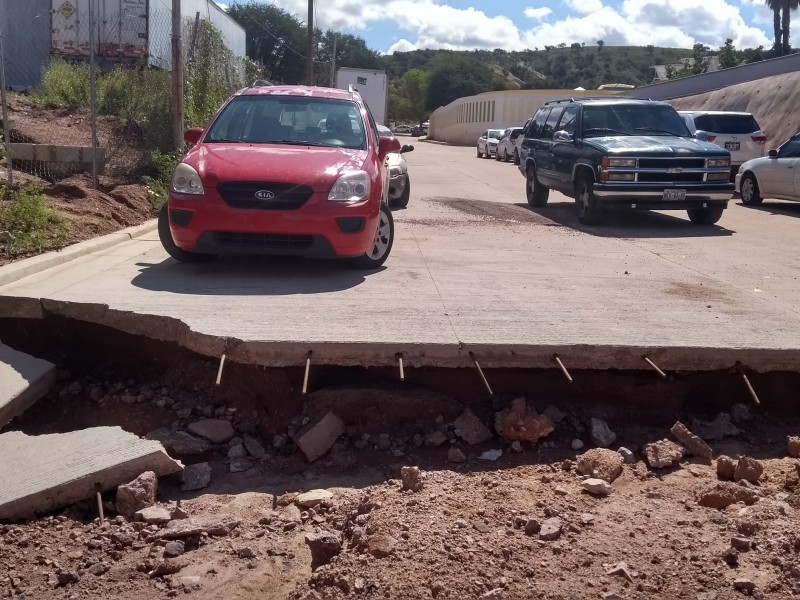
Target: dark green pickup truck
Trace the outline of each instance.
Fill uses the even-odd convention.
[[[598,223],[606,209],[642,210],[686,210],[692,223],[709,225],[718,222],[735,189],[730,180],[730,154],[719,146],[693,138],[675,108],[664,102],[618,98],[588,99],[550,101],[538,110],[523,132],[519,168],[526,178],[527,201],[532,207],[546,206],[550,188],[575,199],[579,221],[586,224]]]

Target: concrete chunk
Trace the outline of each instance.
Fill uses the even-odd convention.
[[[94,497],[96,490],[106,491],[128,482],[148,470],[161,476],[180,471],[183,467],[181,463],[170,458],[158,442],[142,439],[117,427],[97,427],[74,432],[36,436],[29,436],[17,431],[11,431],[0,435],[0,519],[21,519],[69,505],[78,501]]]
[[[316,419],[312,420],[302,429],[293,436],[293,440],[304,454],[309,462],[313,462],[322,456],[331,448],[338,437],[344,433],[345,429],[343,420],[333,411],[329,411]]]
[[[0,343],[0,429],[10,422],[13,418],[21,414],[39,399],[46,394],[55,381],[56,375],[55,366],[49,362],[18,351]]]

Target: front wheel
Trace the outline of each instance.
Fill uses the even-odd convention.
[[[535,167],[529,166],[527,170],[526,181],[526,194],[528,204],[533,207],[542,207],[546,206],[549,196],[549,189],[540,184],[536,175]]]
[[[697,209],[688,209],[687,211],[690,221],[695,224],[702,225],[711,225],[717,223],[720,219],[723,213],[724,208],[699,208]]]
[[[514,153],[513,161],[515,165],[519,165],[520,163],[520,159],[518,151],[515,148]]]
[[[392,207],[401,208],[406,208],[409,202],[410,198],[410,180],[407,174],[405,177],[404,190],[400,197],[392,201]]]
[[[763,201],[756,178],[752,173],[748,173],[742,178],[740,191],[741,193],[742,203],[747,206],[755,206],[760,205]]]
[[[581,175],[576,184],[576,202],[577,214],[579,222],[583,224],[590,225],[599,223],[602,216],[602,212],[593,193],[593,181],[588,175]]]
[[[169,225],[168,204],[164,204],[159,213],[158,222],[158,230],[159,238],[163,247],[171,257],[180,262],[189,263],[200,263],[212,261],[216,258],[216,255],[210,254],[204,254],[187,251],[182,249],[176,245],[172,236]]]
[[[482,156],[482,152],[481,154],[480,147],[478,146],[476,146],[476,150],[477,158],[481,158]]]
[[[354,268],[364,270],[374,269],[379,267],[384,264],[390,254],[393,243],[394,231],[394,226],[392,214],[386,203],[381,202],[380,216],[378,225],[373,243],[369,250],[363,255],[351,259],[351,264]]]

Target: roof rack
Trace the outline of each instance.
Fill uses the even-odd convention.
[[[254,81],[250,87],[257,87],[274,86],[275,84],[268,80],[264,79],[258,79]]]

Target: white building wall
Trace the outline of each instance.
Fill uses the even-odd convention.
[[[546,102],[559,99],[584,96],[584,92],[571,90],[519,90],[492,92],[461,98],[433,112],[429,119],[428,138],[456,145],[473,146],[483,131],[489,128],[504,129],[508,127],[521,126]],[[591,90],[585,93],[588,97],[619,95],[617,92]]]

